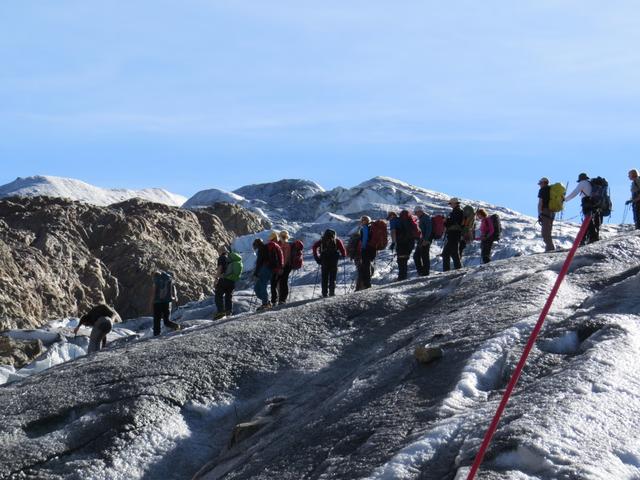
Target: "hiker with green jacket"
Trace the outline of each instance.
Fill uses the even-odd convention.
[[[227,253],[226,248],[220,255],[218,259],[217,274],[218,279],[215,288],[215,301],[217,312],[214,318],[219,319],[233,314],[232,307],[232,297],[236,282],[240,279],[243,268],[241,256],[235,252]]]

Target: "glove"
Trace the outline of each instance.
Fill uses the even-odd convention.
[[[625,203],[625,205],[629,205],[630,204],[634,201],[631,200],[627,200]]]
[[[395,247],[395,243],[393,242],[392,242],[389,247],[390,250],[393,251],[394,251]]]
[[[314,258],[316,262],[316,263],[320,265],[322,263],[320,258],[318,257],[314,257]]]

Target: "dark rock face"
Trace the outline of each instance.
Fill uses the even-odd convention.
[[[29,363],[43,352],[43,343],[39,340],[30,340],[26,341],[16,340],[0,335],[0,365],[10,365],[17,369],[21,368]]]
[[[50,197],[15,198],[0,200],[0,329],[33,327],[40,325],[48,319],[80,314],[94,303],[106,303],[114,306],[124,319],[150,313],[151,275],[157,269],[171,270],[176,278],[180,303],[199,299],[212,290],[211,278],[216,266],[218,247],[231,242],[234,235],[228,231],[218,217],[208,212],[195,213],[175,207],[133,199],[104,208]],[[253,218],[252,214],[242,211],[243,218]],[[239,219],[234,226],[239,229],[243,222]],[[253,220],[246,228],[259,223]]]
[[[246,235],[269,228],[270,224],[263,219],[238,205],[229,203],[219,202],[210,207],[202,209],[195,210],[196,215],[200,218],[207,218],[206,214],[213,215],[219,218],[227,229],[235,235],[240,236]],[[201,215],[202,212],[206,215]]]

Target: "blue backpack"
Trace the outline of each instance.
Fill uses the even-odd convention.
[[[173,283],[173,279],[171,275],[164,271],[154,276],[155,292],[154,303],[168,303],[172,302],[175,298],[175,287]]]

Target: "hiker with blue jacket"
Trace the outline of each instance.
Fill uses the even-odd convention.
[[[234,291],[236,282],[240,279],[243,267],[241,256],[235,252],[227,253],[226,248],[221,251],[218,261],[216,274],[218,279],[215,288],[215,301],[217,313],[213,319],[220,319],[233,314],[232,296]]]
[[[419,224],[420,234],[413,258],[418,275],[423,276],[428,276],[430,272],[430,251],[432,231],[432,225],[431,216],[425,212],[424,207],[416,206],[413,213],[417,216]]]
[[[153,304],[153,316],[154,320],[153,331],[154,336],[160,335],[161,331],[161,319],[166,327],[175,330],[180,330],[180,325],[170,320],[171,308],[171,303],[177,300],[177,293],[173,277],[170,272],[162,271],[156,271],[153,276],[153,287],[151,297]]]
[[[579,195],[581,196],[581,205],[583,214],[585,217],[589,215],[591,216],[591,221],[585,236],[581,242],[581,245],[593,243],[599,240],[599,231],[602,220],[602,214],[598,209],[594,208],[591,197],[592,195],[592,186],[589,177],[586,173],[580,173],[577,182],[577,186],[570,194],[565,197],[564,201],[567,202]]]
[[[371,218],[367,216],[362,216],[360,222],[360,247],[359,249],[360,259],[358,271],[358,280],[356,290],[367,289],[371,287],[371,279],[374,272],[372,263],[376,255],[376,249],[369,244],[371,229],[370,231]]]

